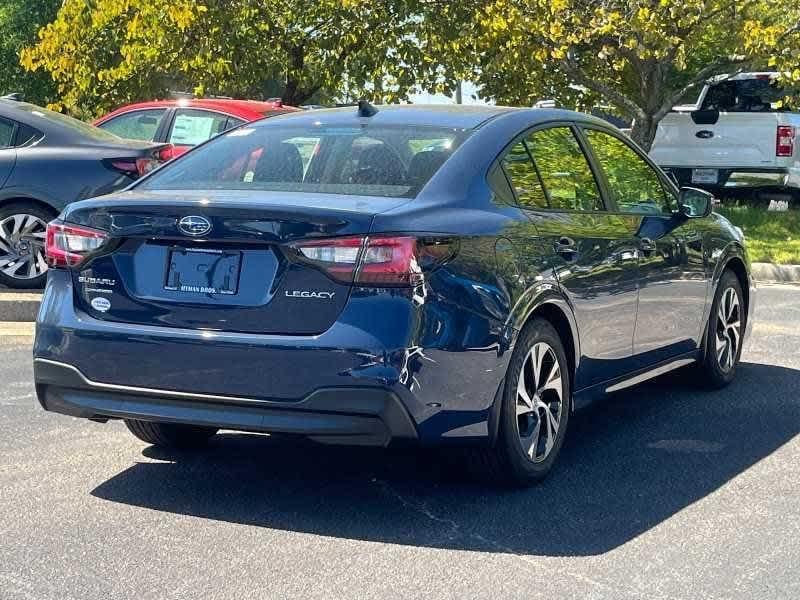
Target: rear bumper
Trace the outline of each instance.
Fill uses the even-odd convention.
[[[399,398],[390,391],[373,388],[345,388],[319,389],[287,408],[285,402],[237,397],[206,395],[102,383],[89,380],[78,368],[64,363],[43,359],[34,359],[34,369],[37,395],[42,406],[47,410],[72,416],[93,419],[120,418],[179,423],[247,431],[303,435],[324,443],[356,445],[385,446],[392,440],[417,441],[417,431]]]
[[[353,292],[341,317],[327,332],[313,336],[278,336],[139,325],[99,320],[75,308],[70,273],[51,269],[38,316],[34,350],[36,384],[41,403],[48,410],[86,418],[120,417],[200,423],[230,429],[292,433],[356,443],[384,444],[387,436],[418,440],[422,444],[486,442],[494,434],[490,424],[510,353],[503,328],[495,321],[436,298],[433,292],[423,304],[397,291],[383,295]],[[66,366],[57,379],[41,366],[50,362]],[[407,415],[413,427],[399,426],[394,405]]]
[[[706,187],[726,190],[737,189],[779,188],[800,190],[800,169],[789,167],[766,168],[762,167],[709,167],[697,165],[697,167],[675,166],[662,166],[664,170],[673,174],[681,185]],[[716,184],[692,184],[692,172],[694,168],[711,169],[718,169],[718,180]]]

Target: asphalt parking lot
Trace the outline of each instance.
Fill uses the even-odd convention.
[[[25,599],[364,598],[800,598],[800,287],[764,286],[759,291],[757,322],[735,384],[721,392],[698,391],[685,377],[672,375],[617,395],[574,418],[558,468],[544,484],[521,492],[487,489],[464,480],[450,461],[436,459],[433,453],[365,450],[289,444],[263,436],[224,433],[200,454],[163,453],[136,441],[120,423],[96,424],[45,413],[36,405],[31,384],[30,334],[27,325],[0,325],[0,599]]]

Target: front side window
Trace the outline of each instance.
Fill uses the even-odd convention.
[[[180,146],[195,146],[227,130],[228,115],[203,110],[179,109],[176,114],[169,140],[170,143]]]
[[[618,138],[602,131],[590,129],[585,134],[608,180],[611,193],[620,211],[647,214],[671,212],[671,204],[660,179],[655,170],[630,146]]]
[[[594,211],[603,210],[602,197],[588,161],[572,131],[569,127],[560,126],[534,132],[526,138],[525,143],[536,165],[549,201],[550,208],[563,210]]]
[[[292,125],[288,121],[279,125],[266,122],[242,127],[227,133],[160,170],[142,183],[145,189],[219,189],[284,191],[402,197],[414,197],[451,155],[467,135],[466,131],[458,129],[420,126],[326,126],[320,123]]]
[[[147,110],[139,110],[123,114],[113,118],[100,124],[99,127],[116,135],[123,138],[146,141],[153,141],[160,124],[166,114],[166,109],[149,109]]]

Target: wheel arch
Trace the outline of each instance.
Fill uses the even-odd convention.
[[[53,204],[30,195],[14,195],[0,198],[0,209],[12,204],[25,204],[25,203],[34,205],[55,215],[58,215],[59,211]]]
[[[569,303],[552,284],[548,284],[538,290],[529,290],[526,295],[527,303],[520,299],[517,304],[518,307],[524,303],[525,308],[514,310],[510,318],[516,331],[515,338],[519,338],[519,334],[533,319],[542,318],[548,321],[555,329],[563,343],[568,365],[571,395],[570,400],[570,410],[574,411],[574,396],[576,376],[580,360],[580,340],[576,322]],[[499,428],[499,416],[507,378],[506,375],[499,386],[489,414],[489,436],[490,444],[495,444]]]
[[[716,264],[711,283],[710,299],[707,303],[700,347],[702,356],[705,357],[707,349],[708,328],[712,318],[711,309],[723,274],[729,270],[736,276],[741,288],[743,296],[745,321],[745,330],[742,334],[746,335],[750,328],[750,320],[752,304],[751,291],[751,284],[749,264],[744,248],[735,243],[731,243],[725,249],[720,259]]]
[[[727,260],[720,271],[719,278],[727,270],[731,270],[736,276],[739,281],[742,290],[745,307],[744,314],[749,314],[750,300],[750,284],[748,271],[744,261],[740,256],[734,255]],[[719,277],[716,282],[718,286]]]
[[[556,282],[545,282],[527,292],[525,302],[521,299],[517,304],[516,314],[514,319],[514,325],[517,331],[522,331],[527,324],[536,318],[543,318],[552,324],[562,341],[567,359],[570,379],[570,387],[573,393],[576,389],[576,381],[580,360],[580,338],[571,303]]]
[[[524,322],[523,327],[536,318],[542,318],[550,323],[555,329],[563,345],[568,364],[571,392],[575,391],[575,380],[579,358],[579,345],[577,337],[577,328],[573,319],[567,316],[566,307],[560,305],[553,301],[545,301],[537,306],[528,316]],[[570,409],[574,408],[571,394],[570,401]]]

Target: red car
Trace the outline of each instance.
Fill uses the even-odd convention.
[[[167,159],[176,157],[213,136],[244,123],[301,109],[284,105],[279,101],[265,101],[222,99],[175,99],[144,102],[124,106],[96,120],[93,124],[123,138],[158,142],[171,143],[173,148],[162,151],[162,158]]]

